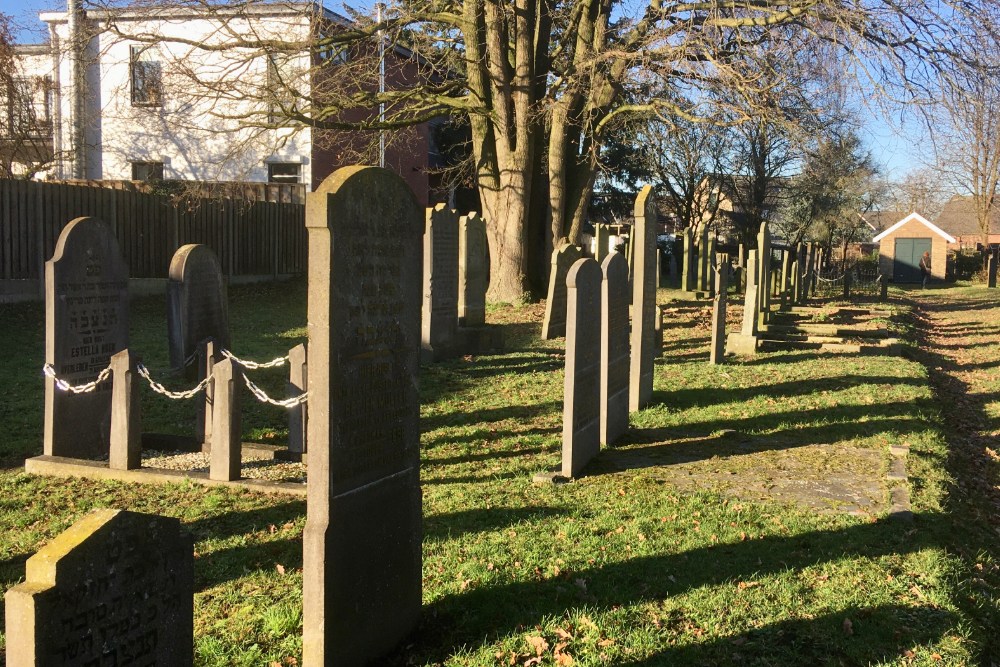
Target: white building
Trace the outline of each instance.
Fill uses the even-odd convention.
[[[337,167],[358,161],[367,146],[377,144],[377,132],[361,141],[356,133],[318,130],[286,120],[289,113],[312,112],[304,106],[326,92],[329,99],[352,88],[356,92],[378,84],[378,66],[358,57],[332,43],[317,51],[315,43],[336,35],[349,22],[314,3],[292,2],[212,9],[172,7],[114,11],[74,10],[42,13],[39,18],[49,26],[49,44],[21,48],[24,78],[48,82],[45,100],[51,120],[52,163],[46,176],[57,179],[151,180],[160,178],[205,181],[298,182],[310,189]],[[427,202],[428,127],[424,125],[405,130],[383,153],[386,166],[400,172],[421,199]],[[386,59],[389,82],[419,75],[412,54],[395,48]],[[372,115],[370,111],[349,108],[339,117],[356,119]],[[266,43],[281,43],[280,53]],[[369,150],[367,162],[377,161]]]

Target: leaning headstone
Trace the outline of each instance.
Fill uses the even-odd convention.
[[[654,319],[656,307],[655,266],[655,231],[657,216],[652,186],[647,185],[640,192],[635,200],[633,235],[634,253],[632,305],[629,410],[634,411],[647,407],[653,391],[654,329]]]
[[[602,263],[603,278],[602,282],[601,321],[600,444],[612,445],[628,427],[629,365],[629,303],[627,263],[621,253],[612,253]]]
[[[478,327],[485,325],[485,304],[489,278],[488,271],[488,243],[485,223],[478,213],[472,212],[459,218],[459,280],[458,303],[458,325],[464,327]]]
[[[241,477],[242,440],[242,425],[241,394],[243,382],[242,369],[227,357],[214,365],[212,375],[213,392],[215,404],[213,410],[213,436],[210,457],[209,478],[213,480],[234,481]]]
[[[420,615],[422,571],[421,551],[422,513],[419,474],[419,400],[417,389],[420,350],[423,211],[401,177],[378,167],[345,167],[328,176],[306,202],[306,224],[309,240],[308,311],[309,333],[309,470],[303,570],[303,661],[305,665],[368,664],[391,649],[414,628]]]
[[[56,378],[77,385],[93,382],[109,364],[112,355],[128,347],[128,270],[111,229],[97,218],[85,217],[73,220],[61,231],[52,259],[45,264],[45,301],[46,317],[45,362],[53,368],[55,378],[45,377],[44,455],[79,458],[95,458],[107,455],[110,440],[112,383],[103,381],[92,392],[74,393],[57,389]]]
[[[422,356],[427,361],[442,359],[457,353],[455,347],[457,328],[459,281],[458,275],[459,259],[459,223],[457,214],[442,203],[426,210],[426,226],[424,236],[422,338]]]
[[[602,271],[596,260],[585,258],[574,263],[567,277],[567,319],[564,391],[562,465],[562,477],[577,477],[587,464],[599,452],[600,438],[601,329]]]
[[[713,306],[710,363],[715,364],[721,364],[724,360],[726,341],[726,316],[728,281],[728,270],[729,264],[728,255],[718,255],[714,272],[715,292]]]
[[[189,366],[188,360],[197,353],[199,344],[206,339],[213,339],[218,349],[230,349],[230,342],[227,293],[223,274],[218,259],[209,247],[201,244],[189,244],[181,247],[174,254],[169,267],[167,287],[168,306],[167,315],[168,342],[171,366],[178,370]]]
[[[181,531],[179,519],[101,508],[84,517],[26,561],[25,582],[13,587],[5,594],[6,642],[6,663],[11,666],[98,665],[157,665],[187,667],[193,664],[193,548],[191,536]]]
[[[566,329],[566,278],[570,269],[575,262],[581,258],[581,253],[578,247],[571,244],[565,238],[560,240],[557,248],[552,254],[547,298],[541,336],[542,340],[547,340],[564,336]]]
[[[757,250],[749,250],[745,272],[747,282],[744,297],[744,306],[742,324],[740,332],[729,334],[726,339],[726,352],[734,354],[751,355],[756,353],[758,340],[757,333],[759,300],[757,295],[758,287],[755,282],[758,276],[757,267]]]

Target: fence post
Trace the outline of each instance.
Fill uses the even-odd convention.
[[[879,275],[880,283],[880,300],[884,302],[887,300],[888,278],[884,275]]]

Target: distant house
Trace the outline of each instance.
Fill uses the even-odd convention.
[[[982,234],[978,224],[976,210],[972,196],[954,196],[944,207],[941,213],[935,221],[936,226],[956,238],[954,248],[959,249],[971,248],[975,249],[977,245],[982,243]],[[1000,243],[1000,210],[994,206],[991,217],[989,243],[994,244]]]
[[[21,48],[28,79],[48,82],[46,140],[56,158],[44,178],[61,179],[237,181],[300,184],[310,191],[338,167],[358,162],[360,133],[317,129],[285,119],[284,110],[296,111],[291,89],[306,97],[321,98],[336,80],[357,81],[356,53],[346,48],[318,52],[311,47],[317,40],[353,26],[349,20],[313,2],[290,2],[228,8],[224,5],[154,6],[117,10],[87,9],[74,16],[67,12],[43,12],[39,18],[49,26],[50,43]],[[428,122],[406,129],[384,151],[385,165],[403,177],[423,204],[429,203],[428,167],[436,154]],[[387,89],[412,83],[426,74],[418,56],[395,45],[386,50],[384,84]],[[261,49],[231,48],[225,44],[241,38],[303,45],[278,57]],[[346,111],[337,119],[364,120],[379,111],[360,107]],[[378,77],[376,65],[370,75]]]
[[[931,262],[931,277],[942,280],[946,277],[947,245],[955,243],[956,239],[917,213],[911,213],[874,237],[872,241],[880,244],[879,257],[879,266],[881,274],[887,276],[895,283],[919,282],[921,278],[919,267],[920,258],[926,252],[930,254]]]

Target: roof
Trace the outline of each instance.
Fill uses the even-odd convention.
[[[873,238],[871,242],[878,242],[885,237],[902,227],[914,221],[918,222],[943,238],[949,243],[955,243],[956,239],[935,225],[919,214],[914,212],[900,220],[884,231]]]
[[[976,211],[973,196],[955,196],[945,205],[935,222],[937,226],[954,236],[981,236],[982,233],[978,225]],[[1000,233],[1000,211],[995,206],[991,213],[990,230],[996,233]]]
[[[907,211],[868,211],[859,214],[861,220],[869,226],[873,232],[879,233],[907,215]]]

